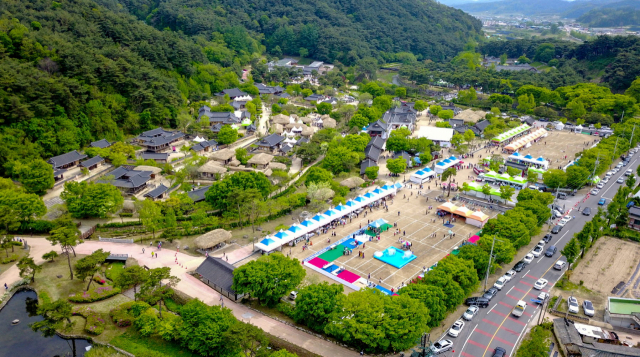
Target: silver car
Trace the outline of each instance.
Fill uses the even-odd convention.
[[[569,313],[573,313],[575,314],[579,313],[579,307],[578,300],[574,297],[570,297],[567,302],[568,304],[568,309]]]
[[[594,310],[592,302],[588,300],[584,300],[583,302],[583,306],[584,314],[587,316],[593,317],[594,315]]]
[[[472,320],[479,310],[479,307],[475,306],[470,306],[465,312],[462,316],[463,318],[464,319],[468,321]]]

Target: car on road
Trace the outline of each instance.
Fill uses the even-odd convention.
[[[522,316],[525,310],[527,305],[525,301],[519,300],[512,311],[512,313],[513,315],[518,317]]]
[[[591,191],[591,195],[596,195],[598,194],[600,190],[598,189],[594,189]]]
[[[602,182],[601,182],[597,184],[596,187],[596,188],[601,189],[606,185]]]
[[[556,234],[557,234],[562,230],[563,226],[559,225],[557,225],[552,228],[551,233]]]
[[[624,177],[620,177],[616,182],[619,184],[621,184],[625,182],[625,181]]]
[[[458,337],[460,333],[464,327],[465,324],[463,320],[457,320],[457,321],[453,323],[452,327],[449,329],[448,334],[450,336],[454,337]]]
[[[568,309],[569,313],[579,313],[579,307],[578,300],[574,297],[569,297],[569,298],[567,301],[568,305]]]
[[[501,277],[494,283],[493,287],[499,290],[500,290],[504,287],[507,282],[507,279],[503,277]]]
[[[591,208],[589,207],[585,207],[587,208],[583,209],[582,214],[586,216],[590,216],[591,212]]]
[[[562,199],[563,200],[567,198],[567,194],[563,192],[559,192],[561,193],[557,193],[557,197],[558,199]]]
[[[632,173],[633,172],[632,169],[628,169],[625,173],[625,176],[630,176]]]
[[[493,352],[492,357],[505,357],[506,355],[506,351],[504,348],[500,347],[496,347]]]
[[[618,170],[620,169],[615,168],[610,171],[614,174],[615,174],[620,171]]]
[[[475,306],[470,306],[465,312],[462,316],[464,320],[470,321],[476,315],[479,310],[479,307]]]
[[[470,306],[477,306],[481,308],[485,308],[489,306],[489,301],[487,298],[481,297],[470,297],[465,300],[465,305]]]
[[[530,264],[533,260],[534,259],[534,255],[530,253],[529,253],[524,257],[523,261],[527,264]]]
[[[613,175],[615,173],[612,171],[610,171],[606,173],[605,176],[605,177],[609,177]]]
[[[547,280],[543,278],[539,278],[534,284],[534,289],[541,290],[548,284],[548,280]]]
[[[545,292],[542,292],[537,296],[538,300],[543,301],[550,296],[549,295],[549,294]]]
[[[617,164],[616,167],[618,169],[620,169],[623,165],[623,163],[621,162]]]
[[[544,247],[546,243],[544,240],[540,240],[537,244],[536,246],[539,247],[537,246],[541,247]]]
[[[583,303],[583,310],[585,315],[588,316],[593,317],[594,315],[594,310],[592,302],[588,300],[584,300]]]
[[[572,216],[568,215],[566,216],[565,217],[561,219],[561,223],[562,222],[564,221],[565,223],[563,225],[569,222],[572,218]]]
[[[550,257],[551,257],[556,253],[557,249],[558,248],[554,245],[552,245],[548,247],[545,253],[545,256]]]
[[[557,218],[562,216],[564,214],[562,213],[561,212],[557,210],[553,210],[552,213],[554,218]]]
[[[434,343],[430,348],[431,350],[434,354],[438,354],[451,350],[453,347],[453,343],[452,341],[447,339],[443,339]]]
[[[623,162],[623,166],[625,167],[630,163],[628,162],[630,161],[626,160]]]
[[[560,226],[564,227],[568,221],[564,220],[560,220],[557,224],[559,226]]]
[[[517,273],[513,270],[508,270],[503,277],[507,279],[507,281],[510,281],[516,274]]]
[[[543,238],[543,240],[546,242],[544,243],[548,243],[552,240],[553,236],[549,233],[547,233]]]
[[[606,177],[602,179],[601,182],[605,184],[609,182],[609,177]]]
[[[554,264],[553,268],[556,270],[561,270],[566,266],[566,262],[564,261],[558,261]]]
[[[522,260],[515,264],[512,270],[516,271],[517,272],[521,272],[524,268],[526,265],[526,263]]]
[[[499,290],[493,287],[488,289],[487,289],[483,295],[483,297],[488,298],[486,299],[490,300],[497,295],[498,291]]]
[[[536,258],[540,257],[544,249],[543,246],[537,245],[531,252],[531,254]]]
[[[605,198],[601,198],[598,202],[598,205],[604,205],[606,204],[606,200]]]

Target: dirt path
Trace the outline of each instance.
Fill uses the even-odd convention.
[[[26,239],[30,247],[29,255],[33,258],[36,264],[40,264],[44,262],[42,255],[52,250],[60,253],[59,247],[53,247],[49,241],[41,237],[32,237]],[[12,284],[20,280],[18,265],[14,265],[0,273],[0,283],[3,288],[5,283],[10,286]],[[17,247],[16,247],[16,249],[22,249]]]

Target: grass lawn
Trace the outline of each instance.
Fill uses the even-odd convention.
[[[397,72],[392,71],[388,71],[380,70],[378,71],[377,72],[377,78],[382,81],[384,81],[388,83],[392,83],[393,77],[393,76],[397,74]]]
[[[7,258],[7,257],[11,257],[13,255],[17,255],[17,259],[15,261],[5,264],[0,264],[0,269],[2,270],[6,270],[17,263],[21,258],[28,254],[28,251],[23,249],[19,246],[14,246],[14,250],[12,253],[11,249],[4,250],[6,249],[4,249],[0,250],[0,261]]]
[[[124,262],[111,262],[105,270],[105,274],[106,278],[112,281],[115,281],[120,274],[124,269]]]
[[[137,332],[132,326],[125,333],[113,339],[110,343],[115,346],[125,350],[135,355],[143,355],[146,353],[157,353],[160,355],[176,357],[196,357],[201,355],[192,353],[187,349],[182,347],[176,343],[165,341],[157,337],[144,337]]]

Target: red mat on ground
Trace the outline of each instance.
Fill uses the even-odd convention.
[[[318,257],[316,257],[306,262],[321,269],[327,264],[330,263]]]
[[[337,277],[342,279],[350,283],[352,283],[360,279],[360,276],[354,273],[345,270],[338,274]]]

